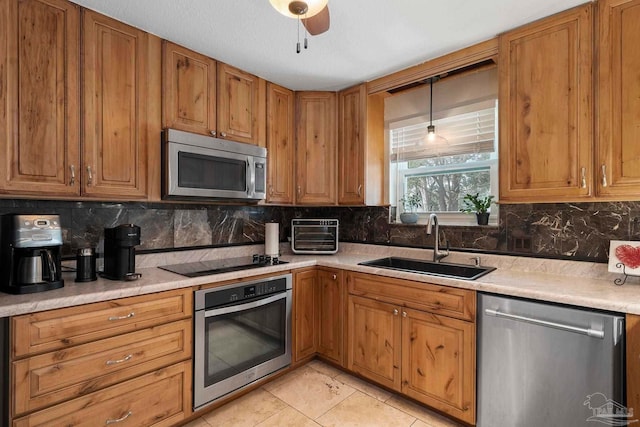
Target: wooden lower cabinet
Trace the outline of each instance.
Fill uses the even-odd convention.
[[[109,425],[126,421],[126,426],[172,426],[191,415],[192,341],[193,292],[190,288],[16,316],[11,319],[10,396],[9,408],[13,427],[34,426],[82,426]]]
[[[51,427],[113,425],[120,423],[129,427],[149,427],[174,426],[190,414],[191,364],[189,360],[156,371],[91,394],[48,408],[14,420],[13,427]]]
[[[349,369],[384,386],[397,391],[401,390],[400,366],[401,362],[401,322],[398,307],[395,305],[357,296],[349,295],[348,300],[349,337],[348,360],[348,369]]]
[[[318,342],[317,352],[325,358],[341,366],[344,366],[344,336],[343,331],[345,314],[345,290],[342,279],[343,275],[342,271],[334,269],[317,268],[317,286],[318,294],[317,298],[318,312],[319,317],[317,330]]]
[[[452,288],[460,302],[458,311],[451,310],[457,318],[439,313],[440,307],[421,309],[409,308],[410,305],[425,304],[439,287],[444,295],[450,288],[358,273],[347,273],[348,299],[348,356],[347,368],[386,387],[399,392],[469,424],[475,423],[475,303],[475,292]]]
[[[425,312],[402,308],[402,393],[410,397],[467,422],[472,423],[475,419],[475,327],[473,323]]]
[[[305,270],[294,273],[293,296],[293,353],[292,358],[294,364],[303,360],[314,356],[317,351],[317,340],[315,332],[318,323],[317,306],[316,302],[317,296],[317,277],[315,268]]]

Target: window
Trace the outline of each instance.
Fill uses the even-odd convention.
[[[388,127],[390,181],[389,190],[392,205],[398,206],[398,214],[404,210],[401,198],[417,193],[422,204],[418,211],[426,222],[427,213],[437,212],[443,224],[471,225],[476,223],[475,216],[461,213],[462,201],[466,193],[498,196],[497,107],[497,73],[492,69],[441,81],[441,90],[437,91],[434,83],[434,120],[437,136],[433,141],[427,139],[429,92],[425,90],[399,94],[385,102],[385,120]],[[493,224],[497,222],[497,214],[491,216]],[[497,209],[495,205],[490,210],[495,213]]]

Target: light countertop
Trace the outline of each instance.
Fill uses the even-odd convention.
[[[613,279],[620,276],[606,272],[606,265],[591,263],[489,255],[481,255],[482,264],[497,267],[495,271],[473,281],[418,274],[358,265],[360,262],[388,256],[402,256],[412,258],[429,259],[432,251],[424,249],[411,249],[369,245],[343,244],[341,252],[335,255],[300,256],[288,254],[281,257],[287,264],[192,278],[185,277],[157,268],[158,265],[195,261],[258,252],[263,248],[259,245],[239,248],[176,252],[141,256],[137,264],[142,277],[136,281],[113,281],[100,278],[95,282],[74,283],[75,273],[64,273],[65,286],[59,289],[38,293],[22,295],[12,295],[0,293],[0,317],[4,317],[158,292],[202,285],[220,283],[262,275],[281,273],[316,265],[415,281],[554,302],[625,313],[640,314],[640,277],[631,277],[624,286],[614,286]],[[444,261],[470,264],[470,253],[455,253]]]

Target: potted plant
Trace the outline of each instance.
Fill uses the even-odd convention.
[[[403,203],[404,211],[400,215],[401,222],[407,224],[415,224],[418,220],[418,215],[414,212],[417,208],[422,206],[422,201],[421,196],[417,193],[414,193],[403,196],[399,201]]]
[[[489,214],[488,210],[493,203],[494,195],[484,196],[480,196],[479,193],[471,194],[467,193],[463,199],[463,206],[459,211],[466,213],[475,213],[476,215],[478,225],[488,225]]]

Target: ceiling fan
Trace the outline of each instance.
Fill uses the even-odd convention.
[[[307,32],[312,35],[318,35],[327,31],[330,26],[330,16],[328,6],[328,0],[312,0],[302,1],[280,0],[269,0],[272,6],[279,12],[288,17],[298,19],[304,26]],[[305,35],[304,44],[305,50],[307,47],[307,40]],[[297,53],[300,53],[300,44],[298,41],[297,48]]]

